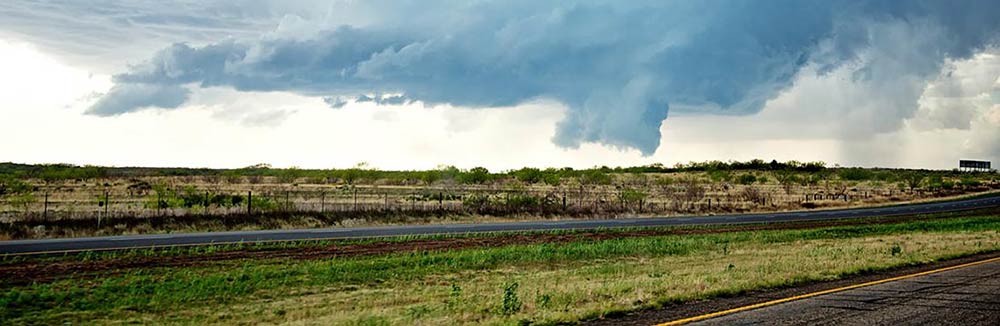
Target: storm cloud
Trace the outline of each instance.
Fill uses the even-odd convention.
[[[998,42],[1000,2],[994,1],[592,1],[577,3],[531,1],[367,1],[340,3],[330,8],[330,16],[345,17],[378,11],[380,17],[361,22],[338,22],[330,19],[314,23],[293,17],[285,19],[277,28],[254,39],[231,38],[198,45],[175,43],[114,77],[115,86],[86,112],[97,115],[113,115],[151,107],[176,108],[189,99],[187,88],[225,86],[244,91],[283,91],[332,99],[353,98],[359,101],[366,94],[399,94],[386,98],[386,105],[409,101],[470,107],[506,107],[536,99],[556,100],[569,108],[552,141],[564,147],[577,147],[583,142],[595,142],[652,154],[659,146],[661,125],[671,111],[680,114],[751,114],[791,85],[806,66],[817,75],[852,68],[854,80],[887,86],[893,98],[882,101],[891,116],[911,116],[923,81],[937,75],[945,59],[966,58]],[[907,49],[908,39],[920,37],[919,48]],[[345,105],[340,100],[327,103],[334,107]]]

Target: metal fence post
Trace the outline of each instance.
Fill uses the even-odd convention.
[[[47,219],[47,209],[49,201],[49,194],[47,190],[44,194],[43,216],[43,219]]]

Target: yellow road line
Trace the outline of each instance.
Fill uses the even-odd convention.
[[[1000,256],[988,259],[927,271],[884,279],[815,292],[749,305],[687,318],[686,318],[658,324],[654,326],[659,326],[680,325],[726,315],[755,309],[797,300],[812,297],[864,287],[921,276],[988,263],[998,261],[1000,261]]]

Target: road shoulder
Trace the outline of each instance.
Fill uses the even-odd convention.
[[[810,282],[796,287],[761,290],[739,295],[668,305],[659,309],[644,310],[622,315],[608,316],[604,318],[581,322],[585,325],[652,325],[665,322],[769,301],[789,297],[846,286],[943,268],[996,257],[1000,257],[1000,250],[986,253],[982,253],[920,265],[895,268],[887,270],[851,276],[831,281]]]

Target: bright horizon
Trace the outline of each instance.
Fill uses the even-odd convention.
[[[258,7],[213,2],[168,6],[154,2],[108,5],[101,10],[71,3],[44,5],[26,1],[0,4],[0,47],[0,106],[6,139],[0,143],[0,162],[118,166],[238,168],[265,162],[275,167],[346,168],[363,161],[378,169],[421,170],[447,164],[466,169],[480,165],[494,171],[520,168],[667,165],[715,160],[818,161],[845,166],[952,169],[959,159],[1000,161],[1000,52],[997,23],[980,4],[955,7],[955,11],[980,29],[967,29],[942,12],[898,4],[897,17],[873,19],[872,12],[824,6],[732,9],[710,3],[553,4],[479,3],[444,9],[442,3],[396,4],[303,1],[293,4],[272,3]],[[766,17],[789,12],[809,16],[800,21],[770,22]],[[689,12],[709,12],[699,22],[682,19]]]

